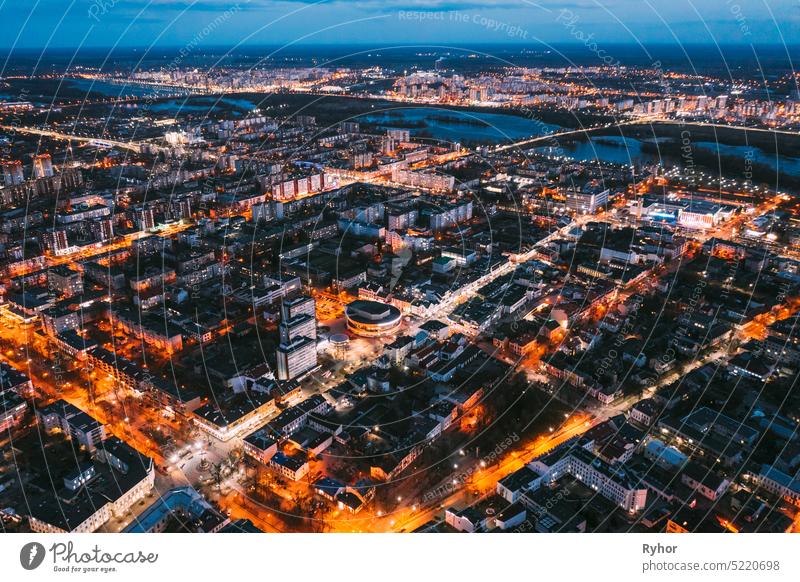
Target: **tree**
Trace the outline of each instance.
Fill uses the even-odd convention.
[[[221,492],[221,485],[223,480],[222,471],[223,467],[223,463],[214,463],[212,462],[210,467],[209,472],[218,492]]]

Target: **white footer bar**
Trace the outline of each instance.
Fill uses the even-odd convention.
[[[389,535],[329,534],[157,534],[9,535],[0,536],[3,569],[9,580],[101,579],[118,581],[167,580],[254,580],[311,581],[319,579],[326,582],[374,580],[383,581],[478,580],[482,581],[557,580],[728,580],[738,578],[765,580],[797,580],[800,575],[800,536],[785,534],[676,534],[672,535],[638,534],[411,534]]]

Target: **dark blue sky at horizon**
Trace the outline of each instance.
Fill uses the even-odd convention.
[[[587,44],[601,51],[604,43],[638,43],[800,44],[800,4],[795,0],[511,0],[324,0],[318,3],[306,0],[28,0],[18,1],[0,0],[0,48],[188,46],[192,50],[210,46],[341,44],[406,44],[459,46],[468,43],[506,43],[510,44],[565,43]]]

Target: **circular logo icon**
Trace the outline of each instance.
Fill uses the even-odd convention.
[[[39,567],[42,563],[45,557],[46,552],[44,547],[41,543],[35,542],[29,542],[23,546],[20,552],[20,562],[23,568],[27,570],[33,570]]]

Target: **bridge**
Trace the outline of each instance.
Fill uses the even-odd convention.
[[[722,130],[726,129],[739,131],[764,133],[797,137],[799,133],[790,131],[773,129],[720,124],[709,122],[693,121],[689,122],[680,120],[645,117],[597,126],[582,128],[550,133],[521,140],[511,143],[495,147],[493,152],[501,152],[534,144],[552,142],[561,138],[576,135],[584,135],[599,131],[616,127],[631,126],[650,124],[657,125],[674,125],[686,127],[709,127]]]
[[[99,137],[73,135],[55,131],[42,129],[16,126],[0,125],[0,129],[7,131],[36,135],[47,137],[54,139],[84,143],[91,145],[113,147],[129,150],[138,153],[141,151],[140,146],[140,142],[125,142]]]

